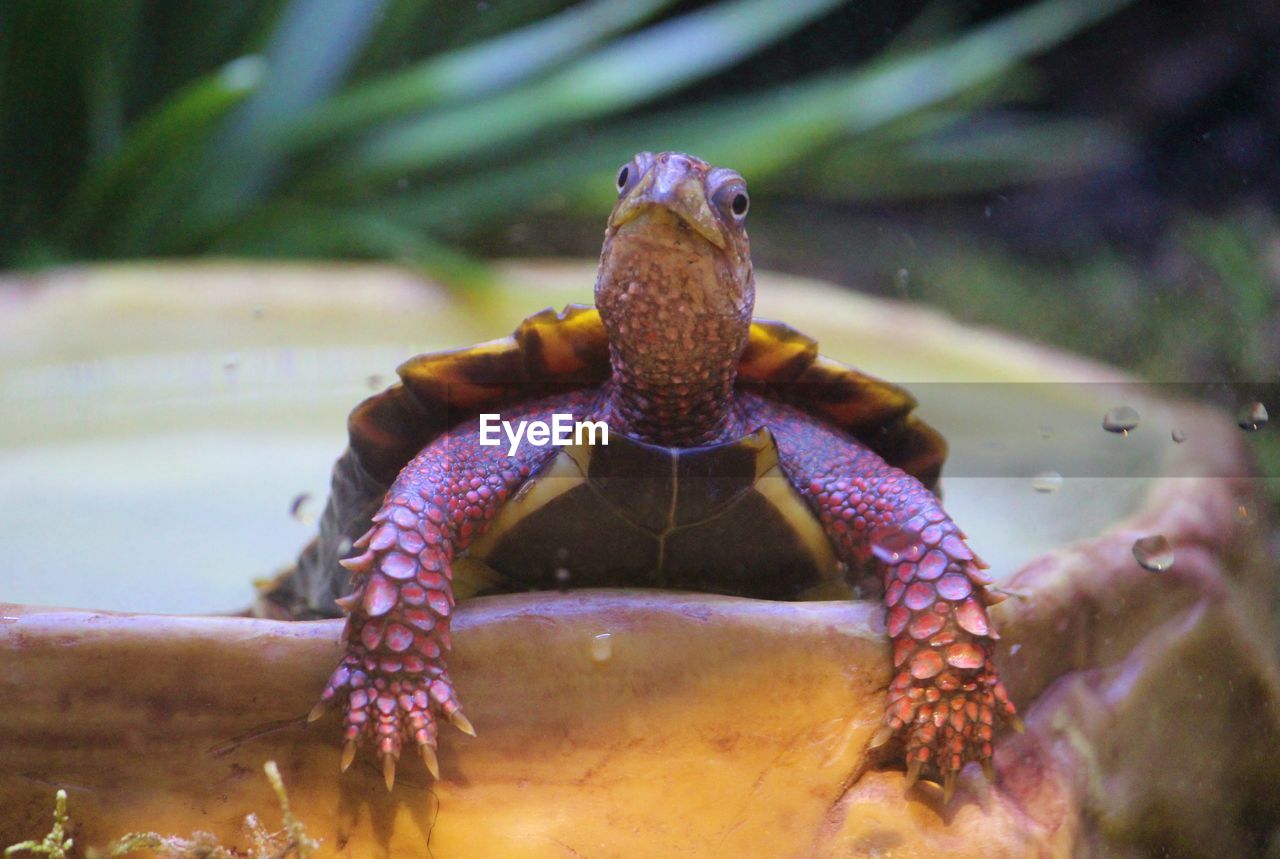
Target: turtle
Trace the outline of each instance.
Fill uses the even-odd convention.
[[[755,287],[745,223],[751,201],[742,175],[680,152],[640,152],[616,173],[617,199],[607,223],[592,305],[534,313],[507,338],[410,359],[398,368],[399,382],[360,403],[349,416],[349,446],[334,466],[331,492],[316,538],[265,599],[291,617],[346,616],[343,659],[327,681],[311,719],[338,705],[344,717],[343,772],[366,741],[373,745],[391,790],[402,749],[412,744],[436,779],[438,725],[443,720],[474,736],[449,675],[450,623],[458,598],[479,594],[573,587],[644,587],[702,591],[776,600],[813,599],[864,580],[881,586],[894,668],[882,724],[869,745],[906,767],[908,786],[922,776],[942,781],[948,799],[962,766],[976,760],[990,779],[994,729],[1019,718],[991,659],[996,638],[986,608],[999,601],[991,577],[935,494],[947,448],[940,434],[914,414],[916,402],[906,390],[821,355],[815,341],[781,322],[753,319]]]

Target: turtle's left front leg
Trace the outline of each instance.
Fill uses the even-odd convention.
[[[977,760],[991,778],[992,739],[997,722],[1005,719],[1018,726],[1017,714],[991,660],[996,636],[985,609],[999,600],[985,589],[992,582],[937,498],[916,479],[889,464],[856,441],[835,430],[802,419],[786,407],[774,404],[772,426],[779,445],[781,462],[792,483],[811,504],[843,561],[858,568],[873,562],[883,581],[887,631],[892,643],[894,675],[889,688],[883,724],[870,745],[877,748],[898,737],[905,746],[908,786],[925,770],[940,773],[947,800],[964,763]]]
[[[517,450],[481,444],[478,421],[472,420],[437,438],[403,469],[390,488],[367,533],[353,545],[361,554],[341,562],[351,573],[352,593],[337,602],[350,613],[343,634],[345,655],[327,683],[313,717],[318,717],[330,703],[340,704],[344,714],[343,770],[351,764],[360,741],[370,742],[381,759],[387,788],[393,787],[397,762],[405,741],[417,748],[432,776],[437,776],[437,720],[442,716],[469,734],[473,730],[461,709],[446,663],[451,644],[450,628],[454,605],[452,563],[491,522],[501,506],[554,454],[555,448],[526,445]],[[581,408],[581,395],[508,410],[507,418],[548,420],[554,412]]]

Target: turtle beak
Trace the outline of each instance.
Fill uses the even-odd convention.
[[[707,199],[701,175],[694,171],[651,169],[640,179],[623,200],[616,204],[608,225],[614,230],[635,219],[643,212],[653,207],[669,210],[714,246],[722,250],[726,248],[726,240],[720,225]]]

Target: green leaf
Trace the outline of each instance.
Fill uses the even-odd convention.
[[[839,0],[797,0],[783,5],[770,0],[731,0],[653,26],[575,62],[547,78],[471,105],[437,111],[372,136],[333,167],[329,181],[344,185],[353,180],[385,179],[406,172],[434,167],[461,156],[495,148],[565,124],[620,111],[676,89],[740,61],[763,46],[776,41],[835,6]]]
[[[314,146],[338,135],[379,121],[445,103],[477,98],[524,81],[591,47],[595,44],[642,21],[671,4],[672,0],[596,0],[573,7],[555,16],[483,42],[427,59],[411,68],[356,87],[316,106],[311,112],[299,118],[282,133],[280,144],[286,148]]]
[[[960,128],[970,116],[962,112],[938,111],[921,115],[935,127],[928,129],[914,123],[906,133],[912,136],[904,140],[900,135],[880,134],[835,145],[834,149],[788,173],[786,191],[822,199],[855,200],[929,198],[996,188],[1075,175],[1120,163],[1131,157],[1130,142],[1103,123],[1069,120],[1028,123],[996,123],[994,127]]]
[[[114,0],[114,2],[85,3],[89,15],[85,25],[88,54],[84,67],[85,100],[90,162],[110,156],[119,146],[124,134],[126,93],[132,56],[142,23],[142,9],[140,0]]]
[[[232,108],[249,96],[263,79],[264,65],[260,57],[242,57],[179,91],[135,125],[114,155],[98,163],[81,183],[68,204],[65,231],[69,238],[95,243],[87,233],[93,227],[114,220],[118,224],[107,232],[125,247],[140,247],[136,236],[130,238],[134,224],[162,216],[171,197],[174,182],[189,169],[220,122]]]
[[[940,45],[846,72],[813,78],[781,88],[635,120],[593,135],[590,148],[568,157],[557,147],[498,170],[431,184],[429,192],[385,201],[379,205],[397,218],[431,229],[444,229],[451,222],[489,218],[551,193],[579,195],[585,192],[597,206],[613,193],[605,176],[636,151],[660,139],[664,148],[681,149],[741,171],[753,182],[764,180],[808,154],[837,140],[864,138],[1009,74],[1028,57],[1059,42],[1133,0],[1043,0]]]
[[[279,20],[266,48],[267,74],[261,86],[231,117],[211,146],[197,175],[200,179],[185,201],[191,220],[197,224],[239,210],[271,188],[281,168],[280,153],[265,145],[288,122],[328,96],[341,82],[365,44],[384,0],[292,0]]]

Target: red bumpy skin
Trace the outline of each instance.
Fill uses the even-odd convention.
[[[992,741],[997,718],[1021,725],[991,659],[996,635],[989,623],[986,607],[1001,600],[985,589],[992,581],[983,571],[986,566],[965,544],[963,534],[942,509],[937,498],[915,478],[891,466],[863,446],[790,407],[754,397],[744,397],[745,413],[771,427],[778,441],[783,469],[818,515],[839,556],[855,570],[873,562],[882,577],[895,674],[890,686],[883,725],[871,743],[874,749],[897,737],[905,746],[909,787],[927,767],[941,773],[946,800],[950,798],[959,770],[969,761],[978,761],[991,779]]]
[[[338,603],[350,613],[344,630],[345,656],[330,678],[312,717],[317,719],[329,702],[345,703],[343,770],[351,764],[360,741],[375,742],[389,790],[394,784],[396,764],[405,741],[415,744],[432,775],[437,777],[437,717],[441,714],[466,733],[475,734],[460,708],[444,659],[451,646],[449,628],[454,606],[451,563],[480,534],[511,494],[557,450],[552,446],[521,445],[515,456],[507,456],[508,445],[480,446],[477,420],[462,424],[427,447],[401,471],[372,522],[372,528],[353,545],[363,553],[341,563],[351,572],[354,591]],[[503,413],[507,420],[549,420],[551,413],[581,413],[589,392]]]
[[[737,362],[748,337],[754,294],[746,231],[747,189],[740,175],[680,153],[640,153],[618,173],[619,201],[609,219],[596,288],[596,302],[610,342],[611,378],[602,390],[587,390],[504,411],[505,420],[547,419],[553,412],[607,418],[611,429],[662,446],[688,446],[735,440],[764,425],[774,431],[784,472],[815,511],[841,559],[856,571],[874,563],[883,580],[894,669],[883,726],[871,746],[900,741],[905,748],[909,784],[925,770],[940,772],[948,799],[963,764],[978,760],[990,776],[993,732],[998,718],[1018,721],[991,660],[994,638],[985,609],[994,602],[983,567],[931,492],[912,477],[814,416],[734,387]],[[512,492],[554,454],[554,448],[524,445],[510,458],[506,446],[479,446],[476,420],[437,438],[402,470],[358,547],[364,553],[346,563],[357,589],[341,603],[351,613],[345,631],[346,655],[324,691],[323,702],[346,702],[344,770],[362,739],[376,742],[389,788],[404,740],[414,741],[434,775],[438,714],[469,731],[445,666],[453,604],[450,563],[485,527]]]

